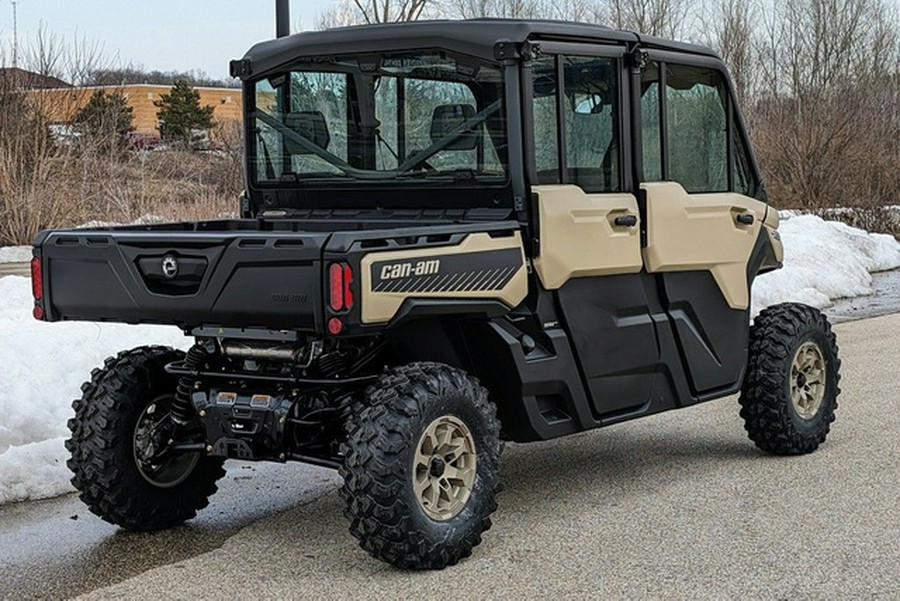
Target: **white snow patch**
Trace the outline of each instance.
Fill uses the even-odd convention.
[[[69,434],[65,423],[72,413],[71,401],[80,395],[80,384],[90,377],[91,370],[119,351],[146,344],[159,344],[185,348],[191,342],[175,327],[82,323],[45,323],[34,320],[31,315],[32,302],[29,278],[11,276],[0,278],[0,408],[0,503],[16,500],[43,498],[70,491],[69,474],[57,460],[65,455],[60,441]]]
[[[90,221],[79,225],[74,229],[94,229],[114,227],[126,225],[134,226],[135,225],[148,225],[162,223],[166,221],[163,217],[151,214],[146,214],[139,217],[135,220],[129,223],[108,222],[96,220]]]
[[[18,263],[31,261],[33,255],[31,246],[14,246],[12,247],[0,247],[0,263]]]
[[[873,293],[871,272],[891,270],[900,267],[900,243],[890,235],[872,234],[836,221],[825,221],[817,216],[795,215],[780,224],[779,230],[785,249],[784,268],[756,278],[753,288],[752,311],[754,315],[767,306],[783,302],[802,302],[819,308],[828,307],[833,299],[866,295]]]
[[[7,451],[0,455],[0,506],[4,503],[52,497],[75,491],[69,481],[71,473],[67,467],[68,452],[64,446],[64,437],[59,437],[25,445],[9,447]]]

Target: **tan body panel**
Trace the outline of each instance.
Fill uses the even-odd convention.
[[[549,290],[558,289],[571,278],[634,273],[640,272],[642,265],[640,242],[640,220],[636,198],[629,194],[588,194],[576,185],[543,185],[531,187],[537,198],[540,229],[539,236],[541,248],[539,256],[533,260],[534,268],[544,287]],[[634,227],[615,226],[614,219],[631,214],[639,221]]]
[[[767,206],[760,201],[735,193],[716,193],[688,194],[680,184],[671,182],[645,183],[641,186],[647,193],[647,245],[643,252],[647,272],[661,272],[710,270],[730,308],[742,310],[749,307],[749,284],[747,280],[747,264],[767,215]],[[742,213],[751,213],[755,216],[752,225],[741,225],[735,218]]]
[[[420,248],[407,250],[395,250],[369,253],[361,259],[361,321],[366,324],[390,322],[407,298],[446,299],[478,299],[499,300],[511,308],[519,304],[526,297],[528,284],[523,244],[520,232],[516,231],[512,236],[493,238],[488,233],[475,233],[469,235],[457,246]],[[475,291],[467,290],[420,292],[386,292],[373,290],[372,264],[383,261],[400,262],[427,258],[430,259],[508,249],[517,249],[520,257],[520,266],[502,288]]]

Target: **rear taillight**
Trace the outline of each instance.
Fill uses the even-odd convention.
[[[354,299],[350,284],[353,282],[353,274],[349,265],[344,265],[343,269],[344,303],[344,308],[349,309],[353,307]]]
[[[329,269],[330,292],[329,299],[329,305],[333,311],[341,311],[344,306],[344,298],[343,269],[341,265],[337,263],[333,263]]]
[[[33,317],[37,320],[43,320],[45,316],[43,304],[43,290],[42,267],[40,257],[34,257],[31,262],[31,269],[32,291],[34,300]]]
[[[34,257],[31,262],[31,268],[32,290],[34,300],[38,301],[42,300],[43,296],[42,268],[40,258]]]
[[[352,268],[346,263],[332,263],[328,269],[328,307],[335,313],[342,313],[352,308],[354,303],[354,297],[351,286],[353,279]],[[327,321],[328,332],[332,335],[339,335],[344,329],[344,321],[338,317],[332,317]]]
[[[346,264],[336,263],[332,263],[329,268],[329,294],[328,303],[333,312],[339,312],[347,310],[353,307],[354,299],[351,287],[353,279],[353,275],[351,267]]]

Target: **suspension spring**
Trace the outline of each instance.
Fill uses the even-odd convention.
[[[194,379],[188,376],[179,378],[171,411],[173,420],[180,425],[186,425],[190,423],[197,417],[191,399],[193,389]],[[202,344],[196,344],[187,351],[184,363],[184,367],[192,371],[199,371],[208,355],[207,351]]]

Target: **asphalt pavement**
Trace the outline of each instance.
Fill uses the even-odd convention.
[[[368,557],[347,533],[333,473],[311,467],[235,464],[209,508],[187,526],[159,534],[125,534],[93,517],[72,497],[0,508],[0,598],[52,597],[197,599],[242,598],[547,598],[707,598],[810,599],[863,598],[900,599],[900,446],[896,445],[900,427],[900,314],[836,325],[843,364],[843,378],[838,417],[828,441],[813,455],[791,458],[770,457],[756,450],[743,431],[735,397],[555,441],[506,447],[502,474],[505,486],[493,528],[471,558],[441,572],[402,572]]]

